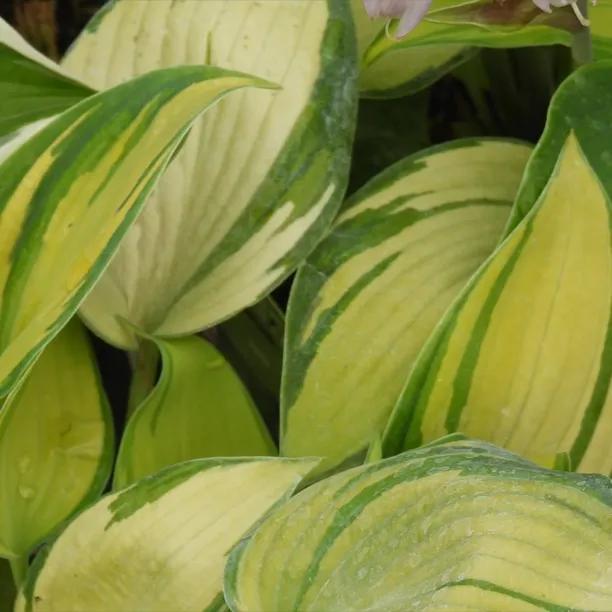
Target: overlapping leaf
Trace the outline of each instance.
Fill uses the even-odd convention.
[[[251,85],[270,87],[267,83],[245,75],[207,67],[186,67],[155,72],[82,101],[56,118],[0,164],[0,370],[0,396],[5,395],[44,346],[71,316],[105,267],[123,235],[134,218],[191,122],[206,108],[230,91]]]
[[[206,457],[253,456],[275,454],[274,445],[250,396],[231,367],[211,344],[197,336],[171,340],[155,340],[162,357],[162,370],[159,382],[148,398],[136,410],[130,419],[123,436],[115,470],[115,487],[120,488],[171,465],[190,459]]]
[[[417,354],[441,316],[479,265],[490,255],[501,236],[530,151],[528,145],[498,140],[467,140],[431,149],[404,160],[382,173],[350,199],[331,232],[300,270],[292,290],[288,314],[282,401],[281,453],[289,456],[314,455],[327,457],[320,469],[362,459],[370,442],[382,430],[407,378]]]
[[[134,348],[136,339],[117,321],[120,316],[151,335],[166,337],[188,334],[213,325],[258,300],[283,279],[318,242],[334,216],[345,189],[356,106],[356,56],[350,9],[344,0],[265,2],[250,0],[186,0],[181,2],[139,0],[113,3],[75,43],[64,62],[65,68],[100,89],[161,66],[208,63],[257,74],[282,85],[281,92],[251,92],[220,103],[213,112],[195,125],[139,220],[127,235],[120,250],[83,307],[82,314],[94,330],[114,345]]]
[[[66,110],[81,100],[93,94],[93,90],[65,74],[58,65],[49,60],[32,47],[0,17],[0,108],[0,138],[11,133],[27,124]]]
[[[113,431],[110,413],[84,329],[77,320],[72,320],[45,349],[23,383],[7,400],[0,413],[0,554],[10,558],[27,558],[31,550],[80,507],[100,494],[110,473],[113,457]]]
[[[446,315],[422,352],[388,426],[383,446],[387,455],[456,430],[500,444],[546,466],[609,473],[612,469],[612,453],[609,442],[612,431],[612,402],[610,388],[612,365],[610,318],[612,302],[612,258],[610,250],[610,210],[612,198],[612,158],[609,147],[612,63],[603,61],[575,72],[560,88],[551,105],[547,127],[526,170],[505,239]]]
[[[473,52],[469,47],[461,45],[438,45],[423,49],[418,47],[398,50],[373,63],[362,63],[359,83],[360,95],[365,98],[393,98],[408,95],[426,87],[470,57]],[[350,0],[356,29],[359,56],[360,60],[372,42],[381,31],[384,25],[382,20],[370,20],[365,10],[363,0]],[[411,35],[418,37],[432,27],[424,21]]]
[[[388,56],[408,49],[429,48],[444,45],[503,48],[561,44],[571,46],[573,34],[582,28],[570,7],[558,8],[550,14],[542,12],[531,0],[508,0],[504,2],[492,2],[488,0],[476,0],[472,2],[458,2],[454,0],[442,0],[434,4],[426,16],[426,21],[408,36],[397,40],[393,35],[396,25],[381,31],[364,54],[364,67],[374,66]]]
[[[137,609],[152,612],[199,612],[225,609],[222,591],[223,569],[228,551],[270,507],[289,495],[317,461],[306,459],[207,459],[190,461],[163,471],[124,490],[104,498],[83,513],[68,526],[45,556],[39,558],[26,586],[23,608],[29,612],[61,611],[66,612],[132,612]]]
[[[612,505],[612,482],[604,476],[582,476],[545,470],[515,456],[483,443],[455,440],[412,451],[374,464],[355,468],[313,485],[277,509],[231,555],[226,573],[225,595],[233,612],[302,612],[330,610],[406,611],[471,610],[609,610],[612,606],[612,529],[609,521]]]

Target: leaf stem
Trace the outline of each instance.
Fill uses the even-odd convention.
[[[572,47],[572,53],[574,64],[576,68],[580,66],[591,62],[592,58],[591,31],[589,27],[582,27],[574,36]],[[586,17],[588,16],[588,0],[577,0],[577,6],[581,13]]]
[[[15,586],[18,591],[21,588],[26,576],[28,568],[28,560],[27,556],[22,556],[9,559],[9,562]]]
[[[137,351],[131,352],[129,356],[132,369],[132,379],[130,384],[128,400],[127,413],[128,418],[132,415],[134,411],[149,394],[154,387],[157,380],[158,373],[159,353],[154,341],[142,340]]]

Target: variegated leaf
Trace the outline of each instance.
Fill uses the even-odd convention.
[[[262,2],[254,0],[156,0],[115,1],[77,41],[64,61],[64,67],[99,89],[161,66],[207,63],[250,72],[282,84],[280,93],[252,92],[221,102],[214,111],[195,125],[139,220],[127,235],[116,257],[82,308],[82,315],[97,334],[119,347],[135,348],[135,337],[119,323],[121,317],[153,336],[168,337],[192,333],[226,319],[263,296],[283,280],[322,237],[336,212],[345,188],[356,105],[354,35],[349,8],[345,0]]]
[[[0,112],[0,138],[17,130],[25,125],[68,109],[73,105],[94,93],[90,88],[70,77],[57,65],[28,44],[19,34],[0,18]]]
[[[329,469],[343,463],[360,461],[372,440],[382,430],[408,376],[416,356],[441,316],[472,274],[494,249],[503,231],[531,148],[527,145],[501,140],[469,140],[436,147],[406,159],[380,174],[348,201],[330,236],[323,241],[299,272],[290,297],[282,395],[281,454],[296,456],[312,454],[328,458],[319,467]]]
[[[84,512],[67,527],[48,552],[40,556],[29,575],[21,605],[25,612],[132,612],[139,610],[150,612],[211,612],[225,609],[222,591],[222,577],[227,554],[246,532],[273,506],[290,495],[303,477],[318,461],[310,459],[295,460],[260,458],[256,459],[210,459],[194,460],[169,468],[105,498]]]
[[[115,468],[114,484],[118,489],[158,471],[164,467],[194,458],[213,457],[275,455],[276,450],[264,423],[248,393],[231,367],[213,346],[198,336],[170,340],[154,339],[162,357],[162,369],[160,379],[155,388],[130,418],[122,438]]]
[[[2,162],[25,143],[30,138],[49,124],[53,119],[53,117],[49,118],[45,118],[22,126],[4,137],[0,138],[0,163]]]
[[[612,482],[606,476],[583,476],[546,470],[485,443],[455,440],[411,451],[383,461],[349,470],[307,488],[276,510],[230,555],[225,578],[225,594],[233,612],[282,612],[367,611],[385,612],[463,610],[523,612],[574,610],[607,611],[612,609]]]
[[[271,86],[266,82],[238,73],[203,67],[184,67],[155,72],[87,99],[61,114],[9,155],[0,165],[0,378],[0,397],[7,393],[44,346],[71,316],[106,266],[119,241],[135,217],[181,138],[201,112],[230,91],[247,86]]]
[[[612,369],[612,340],[610,324],[612,301],[612,268],[610,218],[612,195],[612,158],[609,145],[612,101],[612,62],[600,62],[575,72],[561,87],[550,105],[548,126],[527,167],[508,228],[509,234],[460,296],[423,349],[387,429],[383,447],[387,455],[454,431],[496,442],[545,466],[608,473],[612,470],[612,453],[609,442],[612,431],[612,395],[609,388]]]

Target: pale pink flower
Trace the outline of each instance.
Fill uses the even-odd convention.
[[[421,22],[430,7],[432,0],[363,0],[366,11],[371,18],[382,17],[400,20],[395,35],[398,39],[405,36]],[[582,25],[589,26],[588,21],[579,8],[576,0],[531,0],[542,11],[550,13],[553,7],[571,6],[577,18]],[[498,3],[504,0],[491,0]],[[597,0],[591,0],[594,5]]]
[[[407,34],[418,25],[425,15],[431,4],[431,0],[363,0],[366,11],[371,18],[381,17],[394,18],[399,18],[400,20],[396,33],[396,38],[401,38]]]

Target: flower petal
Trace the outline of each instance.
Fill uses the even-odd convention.
[[[431,0],[409,0],[406,8],[401,18],[399,25],[395,34],[396,38],[401,38],[407,34],[418,25],[425,15],[431,3]]]
[[[400,18],[416,0],[363,0],[366,11],[371,18],[381,17]]]

